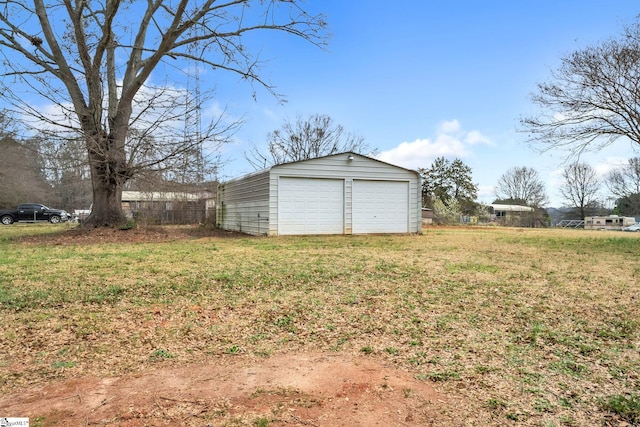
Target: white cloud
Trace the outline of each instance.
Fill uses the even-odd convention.
[[[442,157],[449,159],[469,157],[469,147],[478,143],[491,144],[490,139],[483,135],[478,131],[467,132],[463,130],[458,120],[444,121],[438,128],[437,134],[433,140],[429,138],[419,138],[412,142],[402,142],[396,147],[382,152],[377,156],[380,160],[410,169],[425,168],[429,167],[435,158]]]
[[[490,204],[496,197],[495,194],[495,186],[485,185],[479,185],[478,188],[478,200],[484,203]]]
[[[439,131],[440,134],[454,134],[459,132],[461,128],[459,121],[454,119],[455,120],[447,121],[443,122],[440,126]]]
[[[598,176],[602,178],[606,177],[612,170],[628,164],[628,158],[618,157],[607,157],[604,161],[597,163],[594,168]]]
[[[493,142],[487,137],[483,135],[478,131],[470,131],[465,137],[464,142],[470,145],[482,144],[493,145]]]
[[[76,116],[73,112],[73,104],[69,102],[62,102],[61,100],[60,104],[47,104],[27,107],[33,109],[33,113],[29,113],[25,112],[21,113],[19,122],[26,124],[29,128],[29,135],[33,131],[39,131],[44,133],[48,133],[64,135],[71,128],[79,128]]]
[[[435,158],[440,156],[449,157],[462,157],[467,154],[461,142],[446,135],[442,135],[434,142],[428,139],[418,139],[412,142],[403,142],[393,149],[385,151],[379,154],[378,158],[383,161],[407,168],[414,169],[422,167],[428,167]]]

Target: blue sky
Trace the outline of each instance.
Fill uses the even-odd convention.
[[[560,56],[621,33],[623,25],[632,23],[640,12],[640,4],[630,0],[455,1],[403,0],[339,1],[307,2],[311,8],[326,15],[332,37],[325,51],[289,36],[271,34],[255,44],[261,48],[261,58],[269,60],[262,72],[288,100],[282,106],[269,94],[259,89],[254,102],[249,87],[233,78],[220,80],[218,84],[218,103],[229,106],[230,114],[244,115],[245,125],[236,135],[236,143],[224,147],[221,178],[226,180],[254,170],[242,156],[251,143],[262,147],[268,132],[280,128],[284,119],[294,119],[296,115],[326,114],[379,150],[379,159],[408,168],[429,167],[436,157],[459,158],[472,168],[473,179],[480,187],[479,200],[488,203],[494,200],[493,188],[502,174],[512,167],[526,166],[535,168],[546,183],[552,207],[564,203],[557,191],[566,153],[537,154],[527,146],[525,134],[518,132],[519,118],[535,111],[529,99],[538,82],[549,80],[550,71],[558,66]],[[640,155],[629,142],[621,141],[608,149],[583,158],[602,174],[631,157]],[[218,78],[205,72],[203,79]]]
[[[563,55],[620,34],[624,26],[633,23],[640,12],[640,3],[630,0],[451,0],[447,1],[421,0],[307,0],[304,4],[311,12],[324,14],[332,36],[326,49],[321,49],[293,36],[281,33],[263,33],[248,42],[265,63],[260,76],[272,83],[288,102],[282,104],[263,88],[255,87],[257,96],[254,100],[251,86],[233,74],[203,69],[199,73],[201,86],[216,86],[216,97],[208,111],[226,113],[231,120],[242,118],[245,124],[235,135],[235,141],[223,147],[220,180],[230,179],[254,171],[243,155],[252,146],[266,147],[266,134],[281,127],[285,119],[316,114],[328,115],[350,132],[363,137],[369,146],[378,150],[380,159],[407,168],[428,168],[436,157],[459,158],[471,168],[473,181],[479,185],[479,200],[488,204],[494,200],[494,188],[500,177],[511,168],[526,166],[536,169],[546,184],[551,206],[561,206],[564,202],[557,190],[561,184],[560,174],[566,163],[566,153],[538,154],[526,144],[526,134],[518,132],[520,118],[536,111],[529,98],[538,83],[547,81]],[[640,154],[640,150],[627,141],[619,141],[608,149],[582,157],[603,176],[612,168]],[[185,88],[185,77],[171,60],[156,70],[150,79],[158,86],[166,85]],[[48,112],[47,100],[37,99],[25,92],[31,104]]]

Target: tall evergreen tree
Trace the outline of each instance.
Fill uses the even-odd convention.
[[[474,202],[477,198],[478,188],[477,184],[473,184],[471,168],[459,159],[451,161],[443,157],[437,157],[428,169],[422,168],[418,170],[422,178],[422,194],[424,207],[433,208],[436,201],[439,201],[447,205],[451,199],[457,201],[460,208],[463,212],[468,211],[474,207]]]

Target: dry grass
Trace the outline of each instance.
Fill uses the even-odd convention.
[[[115,375],[164,364],[189,364],[227,354],[243,353],[267,357],[278,352],[309,350],[362,353],[396,364],[433,383],[456,401],[448,417],[473,425],[582,426],[640,422],[638,410],[640,387],[640,235],[633,233],[513,229],[429,228],[420,236],[351,236],[223,239],[211,237],[193,237],[148,243],[48,244],[46,235],[40,244],[18,242],[10,235],[28,232],[6,227],[0,233],[0,321],[5,326],[0,333],[0,393],[52,380],[89,374]],[[618,401],[631,406],[627,412],[615,408]]]

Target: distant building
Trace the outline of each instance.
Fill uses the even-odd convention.
[[[513,226],[521,226],[526,223],[528,223],[528,220],[523,223],[523,219],[532,218],[535,209],[532,207],[520,205],[498,204],[490,204],[488,205],[493,211],[491,218],[492,220],[502,225]]]
[[[128,217],[160,224],[188,224],[203,223],[209,221],[213,222],[215,214],[215,203],[214,194],[208,191],[194,192],[182,192],[126,191],[122,191],[122,207],[124,214]]]

